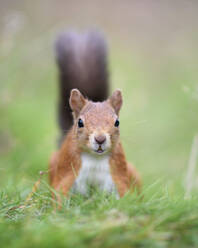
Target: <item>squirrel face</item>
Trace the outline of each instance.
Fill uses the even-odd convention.
[[[99,155],[105,154],[112,150],[116,144],[119,138],[119,111],[121,107],[122,103],[122,96],[120,90],[116,90],[111,97],[107,100],[103,102],[95,102],[89,101],[83,97],[79,90],[73,89],[71,92],[70,101],[70,105],[73,111],[74,121],[74,130],[79,147],[84,151]]]

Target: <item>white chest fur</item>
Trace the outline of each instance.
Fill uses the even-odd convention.
[[[108,155],[100,156],[96,156],[86,153],[81,154],[82,165],[78,175],[72,188],[72,191],[81,193],[82,194],[87,194],[90,185],[91,186],[95,186],[99,188],[100,190],[108,192],[113,192],[117,193],[116,188],[111,176],[109,164],[109,157]]]

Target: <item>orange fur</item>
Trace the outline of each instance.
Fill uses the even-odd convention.
[[[72,128],[67,135],[60,150],[52,155],[50,162],[50,185],[57,191],[67,195],[79,173],[81,166],[81,153],[84,151],[95,154],[95,156],[104,156],[97,154],[97,151],[93,150],[95,144],[90,141],[90,135],[93,134],[98,137],[105,134],[109,138],[108,143],[104,149],[104,153],[109,154],[109,162],[111,175],[121,198],[125,193],[129,191],[133,192],[136,186],[139,190],[141,186],[140,177],[134,167],[127,163],[124,152],[119,137],[119,128],[114,126],[115,121],[118,117],[122,102],[121,92],[117,91],[106,101],[99,103],[94,103],[85,99],[78,90],[72,90],[70,100],[70,104],[74,114],[74,123]],[[84,128],[78,128],[78,121],[80,117],[84,123]],[[60,204],[60,197],[59,199],[58,198]]]

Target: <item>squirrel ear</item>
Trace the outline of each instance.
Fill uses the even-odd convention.
[[[117,89],[117,90],[114,91],[112,95],[108,100],[108,101],[110,104],[114,109],[117,115],[118,115],[122,105],[122,95],[121,91]]]
[[[77,117],[84,106],[86,102],[86,100],[83,96],[78,89],[72,89],[70,96],[69,103],[71,108],[75,115],[75,117]]]

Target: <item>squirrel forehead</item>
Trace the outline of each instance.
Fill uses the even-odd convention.
[[[81,112],[80,115],[80,116],[85,118],[87,120],[91,120],[89,121],[94,122],[98,120],[100,121],[105,120],[110,120],[115,119],[116,115],[114,110],[110,105],[110,104],[105,101],[103,102],[93,102],[89,101],[84,107]]]

